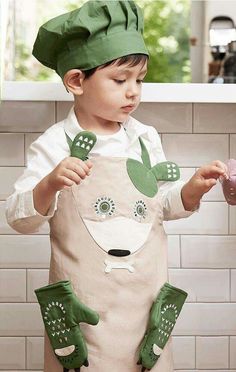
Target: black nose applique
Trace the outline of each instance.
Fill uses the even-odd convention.
[[[116,249],[112,249],[108,251],[108,254],[111,255],[118,257],[122,257],[130,255],[130,251],[128,250]]]

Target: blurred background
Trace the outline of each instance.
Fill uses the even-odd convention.
[[[137,0],[138,5],[143,9],[145,21],[144,37],[148,46],[151,57],[149,65],[149,70],[145,82],[174,83],[236,83],[236,33],[235,29],[236,15],[236,0],[212,0],[208,1],[190,0]],[[32,48],[39,26],[54,16],[73,10],[83,4],[87,0],[59,0],[55,1],[41,0],[1,0],[5,5],[3,9],[4,14],[1,34],[4,58],[2,63],[4,68],[3,79],[7,81],[37,80],[59,81],[58,76],[47,68],[41,66],[31,55]]]

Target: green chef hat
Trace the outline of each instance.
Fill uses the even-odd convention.
[[[142,54],[149,55],[142,36],[143,30],[143,19],[141,9],[135,4],[133,0],[112,0],[108,1],[98,0],[89,0],[80,8],[52,19],[40,27],[33,49],[33,54],[41,63],[50,68],[55,70],[62,78],[69,69],[78,68],[82,70],[88,70],[123,56],[134,54]]]

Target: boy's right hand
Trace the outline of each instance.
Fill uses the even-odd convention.
[[[80,159],[73,157],[68,157],[63,159],[52,172],[48,174],[47,179],[48,186],[52,191],[56,192],[61,190],[67,188],[71,187],[74,183],[78,185],[87,176],[91,173],[90,169],[94,166],[90,160],[83,161]]]

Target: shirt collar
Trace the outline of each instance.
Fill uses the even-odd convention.
[[[145,136],[143,137],[149,140],[148,133],[148,126],[144,125],[139,122],[134,118],[130,116],[128,116],[126,120],[122,123],[121,124],[124,128],[128,137],[130,142],[130,146],[135,142],[137,141],[139,136]],[[80,126],[75,114],[74,109],[74,105],[70,110],[68,115],[64,122],[64,127],[65,131],[72,141],[78,133],[84,129],[80,127]]]
[[[139,136],[141,136],[147,139],[149,139],[148,136],[148,126],[142,124],[137,120],[134,118],[130,116],[129,116],[126,121],[122,123],[123,126],[126,131],[127,135],[128,136],[130,141],[130,145],[128,146],[132,146],[138,140]]]
[[[67,134],[71,139],[73,142],[73,140],[78,133],[83,130],[80,126],[75,114],[74,109],[74,105],[70,110],[67,117],[64,121],[64,129]]]

